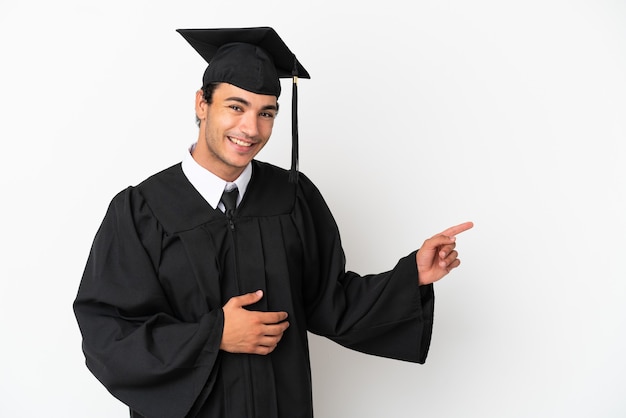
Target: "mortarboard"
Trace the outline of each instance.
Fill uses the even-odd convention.
[[[297,96],[297,78],[310,78],[308,73],[274,30],[269,27],[252,27],[250,28],[201,29],[181,29],[177,30],[207,62],[208,66],[203,76],[203,87],[212,82],[226,82],[254,93],[281,96],[280,78],[292,78],[292,160],[290,177],[293,181],[297,181],[298,159]]]

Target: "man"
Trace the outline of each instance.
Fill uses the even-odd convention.
[[[338,228],[319,191],[305,175],[297,172],[297,148],[290,171],[253,159],[269,140],[278,108],[281,76],[309,76],[271,27],[178,31],[210,62],[194,104],[200,128],[198,139],[181,162],[116,195],[113,199],[93,244],[74,306],[81,331],[87,366],[112,394],[129,406],[132,417],[309,417],[313,415],[307,331],[322,335],[347,347],[369,354],[424,363],[430,342],[434,304],[433,283],[460,264],[455,247],[455,235],[473,226],[465,222],[425,241],[420,250],[402,258],[390,272],[365,276],[346,271]],[[298,133],[294,129],[294,149]]]

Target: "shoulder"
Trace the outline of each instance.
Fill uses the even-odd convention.
[[[298,172],[298,179],[297,184],[290,181],[290,171],[286,169],[264,162],[253,160],[253,178],[260,183],[272,186],[271,188],[281,192],[293,193],[302,189],[309,190],[311,189],[318,190],[308,176],[302,172]]]
[[[152,175],[136,186],[131,186],[119,193],[113,200],[112,204],[121,209],[123,205],[133,216],[151,216],[169,232],[175,232],[193,228],[207,221],[212,213],[211,208],[187,179],[182,170],[181,164],[178,163]]]
[[[269,216],[292,213],[298,201],[306,200],[317,197],[319,193],[308,177],[300,172],[297,183],[290,181],[290,174],[289,170],[264,162],[254,160],[251,180],[240,208],[239,214],[243,216]]]
[[[184,183],[186,179],[183,172],[181,163],[178,163],[150,176],[135,187],[139,191],[143,194],[151,195],[156,192],[159,193],[177,193],[178,187]]]

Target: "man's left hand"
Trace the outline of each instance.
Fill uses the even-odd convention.
[[[452,270],[460,265],[460,260],[458,257],[458,253],[455,249],[456,245],[456,235],[473,227],[473,222],[466,222],[452,227],[427,239],[419,250],[416,255],[416,260],[418,272],[419,284],[424,285],[433,283],[439,280],[445,276]]]

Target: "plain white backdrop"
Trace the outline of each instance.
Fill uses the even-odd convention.
[[[315,409],[317,417],[626,417],[626,268],[624,264],[626,219],[626,3],[618,0],[434,1],[339,2],[221,1],[1,1],[0,6],[0,183],[2,187],[0,313],[0,417],[127,417],[128,411],[86,370],[72,304],[93,237],[113,194],[180,160],[185,149],[197,136],[192,103],[206,64],[174,30],[178,28],[273,26],[313,76],[300,82],[301,169],[320,187],[339,224],[350,269],[364,274],[387,270],[428,237],[456,223],[472,219],[476,227],[458,237],[462,267],[436,285],[435,326],[427,364],[417,365],[357,354],[318,337],[311,337]],[[290,155],[290,86],[286,83],[273,139],[258,158],[288,167]]]

